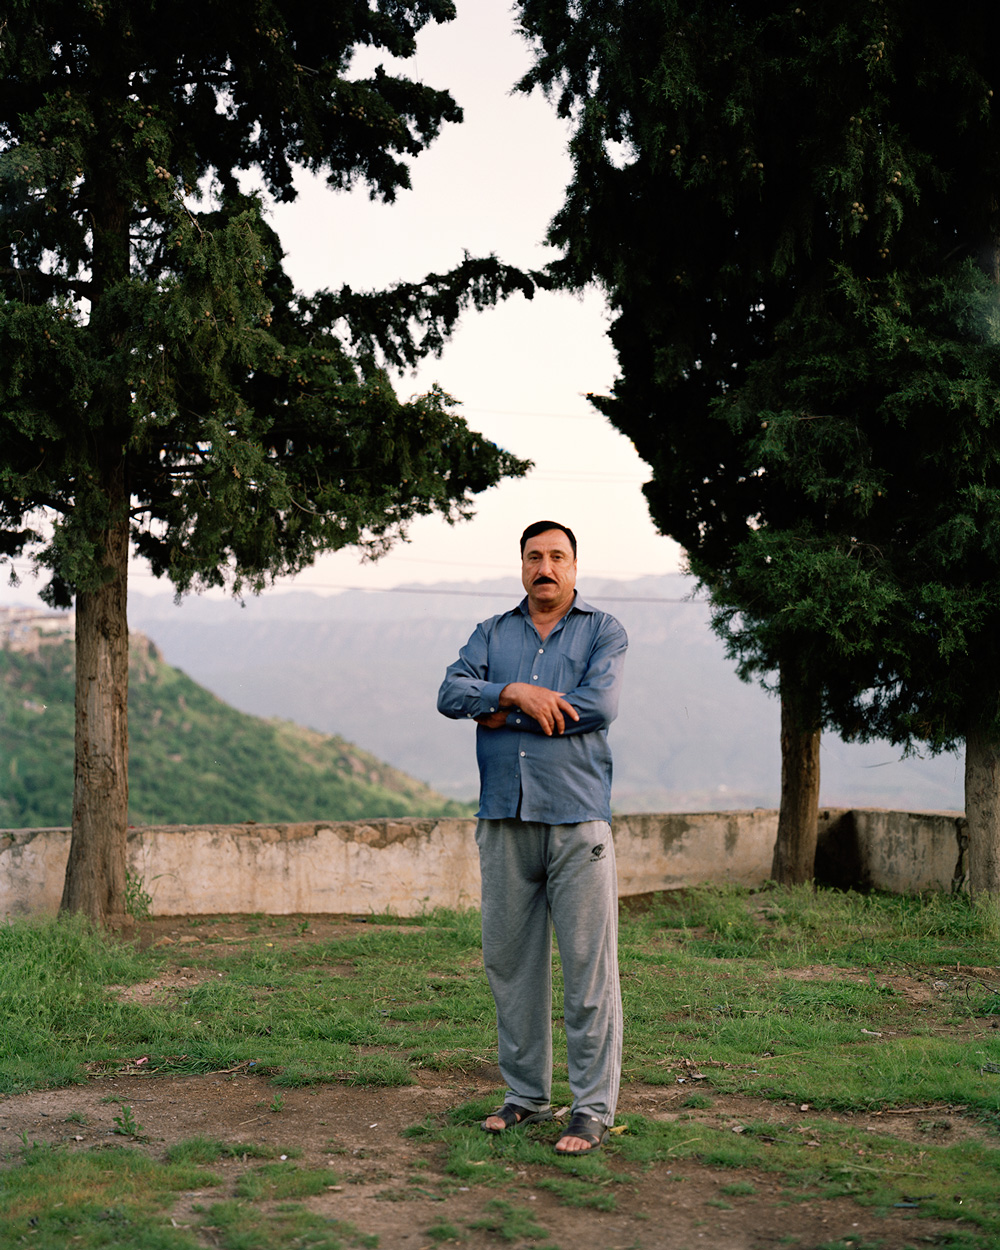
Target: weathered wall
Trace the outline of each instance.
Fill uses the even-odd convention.
[[[264,825],[141,827],[129,832],[129,867],[151,898],[156,915],[237,914],[365,914],[387,911],[406,917],[436,907],[478,907],[481,897],[473,820],[409,819]],[[703,883],[759,885],[769,877],[778,813],[760,811],[617,816],[614,827],[620,895],[627,896]],[[964,823],[958,813],[909,813],[878,811],[823,811],[816,877],[827,884],[903,892],[952,888]],[[0,831],[0,916],[52,915],[58,910],[69,845],[68,829]]]
[[[966,820],[959,812],[909,813],[877,809],[841,811],[821,829],[816,862],[816,880],[839,888],[876,889],[894,893],[914,893],[930,890],[963,889],[965,882]]]

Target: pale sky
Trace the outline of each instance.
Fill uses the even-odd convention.
[[[397,383],[402,397],[421,392],[435,381],[456,397],[469,424],[500,445],[536,463],[526,480],[506,482],[479,497],[474,521],[451,528],[437,518],[425,518],[411,527],[410,540],[375,565],[361,566],[354,552],[327,557],[295,585],[389,586],[409,581],[463,580],[516,570],[519,532],[533,520],[553,517],[573,527],[579,540],[581,575],[629,577],[675,571],[680,549],[653,529],[640,488],[650,474],[630,443],[593,410],[584,395],[609,390],[616,372],[603,297],[593,290],[583,297],[538,293],[532,302],[517,296],[491,311],[467,314],[444,353]],[[463,249],[529,268],[541,268],[554,254],[541,243],[570,177],[566,127],[543,96],[513,95],[510,88],[531,63],[528,46],[515,32],[507,0],[458,0],[456,22],[423,32],[416,62],[403,63],[405,71],[433,85],[447,87],[465,110],[465,122],[449,127],[413,166],[413,190],[388,207],[372,204],[364,193],[336,197],[321,186],[304,188],[297,205],[274,213],[292,277],[302,289],[348,282],[359,289],[443,271],[459,262]]]
[[[560,520],[574,528],[580,544],[580,575],[627,578],[676,571],[681,553],[675,543],[656,534],[639,489],[649,473],[629,442],[591,409],[584,394],[609,390],[615,375],[615,359],[606,334],[607,316],[601,294],[594,290],[581,297],[540,293],[530,302],[517,295],[492,311],[467,313],[442,356],[395,380],[402,398],[425,392],[435,381],[456,398],[470,426],[536,466],[525,480],[505,482],[477,498],[475,520],[450,527],[440,518],[421,518],[409,530],[410,540],[373,565],[350,550],[321,558],[314,568],[281,585],[289,589],[383,588],[404,583],[483,579],[518,570],[518,536],[526,524],[545,517]],[[405,74],[451,92],[465,111],[464,124],[446,127],[436,142],[412,164],[413,189],[388,206],[371,202],[363,189],[345,195],[304,179],[295,205],[275,207],[272,217],[287,253],[286,268],[300,291],[351,284],[355,289],[375,289],[456,266],[465,250],[527,268],[541,268],[553,254],[541,244],[570,176],[566,128],[544,97],[511,95],[511,86],[530,64],[529,49],[515,32],[507,0],[457,0],[457,20],[422,32],[417,57],[399,65]],[[130,576],[130,593],[168,593],[172,588],[136,562]],[[32,602],[34,584],[28,576],[16,592],[0,577],[0,603]],[[366,73],[376,59],[355,62],[358,74]]]

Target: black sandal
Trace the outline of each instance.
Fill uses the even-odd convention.
[[[596,1118],[581,1112],[575,1112],[555,1145],[556,1153],[568,1157],[574,1157],[585,1154],[600,1148],[610,1129]],[[589,1143],[584,1150],[559,1150],[559,1143],[570,1137],[580,1139]]]
[[[504,1125],[503,1129],[489,1128],[485,1120],[480,1124],[481,1130],[493,1134],[499,1134],[510,1128],[531,1124],[547,1122],[554,1118],[550,1109],[533,1113],[529,1109],[514,1103],[506,1103],[491,1115],[503,1120]]]

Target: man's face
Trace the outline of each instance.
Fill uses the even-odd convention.
[[[522,583],[532,606],[547,611],[569,606],[574,593],[577,565],[568,536],[561,530],[552,528],[527,540],[522,557]]]

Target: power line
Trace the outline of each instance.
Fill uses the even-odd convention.
[[[311,582],[295,589],[307,592],[318,590],[332,590],[371,594],[391,593],[445,597],[502,597],[506,599],[517,593],[513,588],[490,590],[449,589],[437,587],[375,587],[333,582]],[[599,594],[601,602],[618,603],[684,604],[705,604],[711,601],[707,598],[685,597],[637,596]],[[153,578],[151,574],[140,571],[132,571],[129,576],[130,581],[152,580],[158,583],[161,579]],[[417,561],[413,563],[453,564],[447,561]],[[636,580],[648,576],[663,576],[660,574],[635,574]],[[507,566],[480,566],[498,568]],[[11,561],[16,565],[19,561]]]
[[[508,599],[517,592],[511,588],[494,590],[470,590],[412,587],[367,587],[334,583],[315,583],[302,589],[331,589],[377,594],[381,593],[418,594],[451,597],[501,597]],[[644,596],[620,596],[601,594],[597,597],[603,602],[628,603],[658,603],[662,604],[709,603],[709,599],[698,599],[690,597],[675,598]]]
[[[603,422],[607,419],[597,414],[577,414],[531,411],[505,410],[498,410],[471,406],[467,407],[463,406],[463,416],[479,414],[552,419],[560,419]]]
[[[643,477],[628,476],[624,474],[614,475],[602,474],[590,471],[580,471],[576,473],[568,471],[570,475],[558,475],[533,472],[524,480],[532,482],[561,483],[580,485],[625,485],[637,487],[643,486],[647,480]]]

